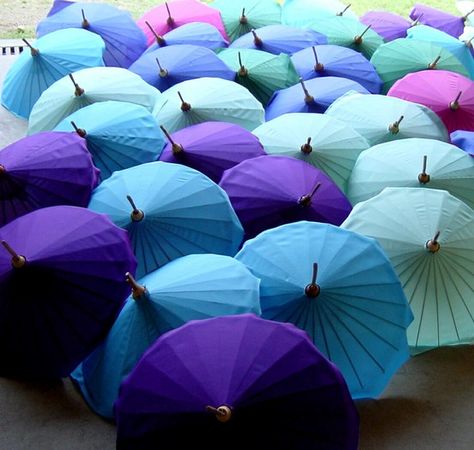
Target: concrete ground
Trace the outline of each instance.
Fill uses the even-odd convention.
[[[474,346],[460,346],[435,350],[413,357],[394,376],[380,399],[356,402],[361,418],[360,440],[360,450],[474,450]],[[106,450],[115,448],[115,427],[90,411],[67,378],[56,383],[29,383],[0,378],[0,450]],[[26,122],[14,117],[0,106],[0,149],[23,136],[26,131]],[[0,88],[6,72],[15,57],[0,55]]]

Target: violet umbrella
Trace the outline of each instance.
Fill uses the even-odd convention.
[[[474,157],[474,131],[457,130],[451,133],[451,142],[469,154]]]
[[[377,33],[387,42],[400,38],[406,37],[407,31],[412,25],[412,23],[400,15],[388,11],[378,10],[375,10],[367,12],[359,18],[360,22],[366,25],[370,25],[373,30]]]
[[[0,240],[3,246],[0,252],[0,373],[4,376],[15,376],[33,378],[55,378],[67,376],[103,339],[112,325],[129,293],[128,287],[124,280],[124,273],[128,271],[134,273],[136,265],[126,232],[117,227],[105,216],[80,207],[68,206],[53,206],[31,212],[0,228]]]
[[[265,155],[265,150],[257,137],[247,130],[238,125],[225,122],[216,122],[210,121],[184,128],[170,135],[164,127],[161,128],[170,142],[163,150],[159,158],[160,161],[179,163],[193,168],[208,176],[214,182],[218,183],[224,171],[247,159]]]
[[[308,163],[288,156],[269,155],[247,160],[224,172],[220,185],[227,193],[234,209],[244,228],[246,239],[252,238],[264,230],[288,223],[303,220],[323,222],[338,225],[343,222],[351,210],[351,205],[344,194],[330,177],[320,170]]]
[[[44,132],[23,138],[0,151],[0,226],[5,224],[20,216],[39,208],[65,204],[86,207],[90,199],[92,191],[98,184],[98,170],[95,166],[84,142],[79,136],[68,133],[54,132]]]
[[[358,421],[357,412],[339,370],[319,353],[306,334],[292,325],[264,320],[250,314],[229,316],[191,322],[162,336],[143,357],[129,377],[122,383],[119,398],[115,405],[118,428],[117,449],[155,449],[158,442],[161,448],[187,448],[190,443],[199,448],[246,448],[310,450],[356,450],[358,445]]]

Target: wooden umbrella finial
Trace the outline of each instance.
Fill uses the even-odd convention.
[[[38,49],[33,47],[27,39],[23,38],[22,37],[22,41],[29,47],[31,52],[31,56],[37,56],[39,55],[39,51]]]
[[[317,182],[312,190],[309,194],[304,195],[298,199],[298,204],[301,206],[306,207],[310,205],[313,197],[314,195],[321,186],[321,182]]]
[[[159,74],[160,78],[164,78],[168,76],[169,73],[168,70],[164,69],[161,65],[157,56],[155,59],[159,68]]]
[[[318,58],[315,46],[312,46],[312,49],[315,60],[314,71],[319,73],[323,71],[324,71],[324,65],[321,63],[320,62]]]
[[[248,71],[245,67],[242,62],[240,50],[238,53],[238,60],[240,67],[238,74],[239,76],[244,77],[248,76]]]
[[[243,8],[242,11],[241,17],[239,19],[240,24],[245,25],[248,23],[248,20],[245,14],[245,8]]]
[[[252,29],[251,32],[253,34],[254,40],[254,45],[259,48],[262,47],[263,43],[262,39],[257,35],[255,29]]]
[[[461,92],[460,90],[455,99],[455,100],[450,103],[449,106],[452,111],[454,111],[458,110],[460,106],[459,101],[462,94],[462,90]]]
[[[20,255],[12,249],[12,247],[4,240],[2,240],[1,243],[2,245],[12,257],[11,261],[11,265],[16,269],[18,269],[23,268],[26,264],[26,259],[24,256]]]
[[[182,103],[180,108],[183,112],[187,112],[191,110],[191,104],[185,102],[180,92],[178,90],[178,95]]]
[[[304,100],[306,104],[310,104],[315,102],[315,100],[313,96],[311,95],[310,94],[306,87],[304,82],[302,78],[300,77],[299,81],[303,89],[305,96]]]
[[[354,37],[354,41],[353,39],[354,44],[359,45],[361,45],[363,41],[363,37],[367,31],[371,28],[371,27],[370,23],[361,34]]]
[[[138,222],[144,219],[144,213],[142,210],[138,209],[134,201],[130,195],[127,195],[126,197],[132,207],[132,211],[130,215],[131,218],[133,222]]]
[[[88,20],[86,19],[84,9],[81,9],[82,19],[83,19],[81,24],[82,28],[87,29],[90,27],[90,24]]]
[[[427,155],[424,155],[423,158],[423,163],[422,172],[418,175],[418,179],[419,183],[423,184],[427,184],[430,180],[430,175],[426,173],[427,161]]]
[[[348,4],[343,10],[337,13],[336,12],[336,16],[343,16],[343,15],[351,6],[351,4]]]
[[[69,74],[69,77],[73,83],[75,87],[75,90],[74,95],[77,97],[79,97],[84,94],[85,91],[77,84],[72,74]]]
[[[137,282],[131,273],[127,272],[125,275],[127,283],[129,284],[132,290],[132,298],[135,300],[142,298],[147,291],[146,292],[146,287],[137,283]]]
[[[308,284],[305,288],[305,295],[309,298],[316,298],[320,293],[320,286],[316,283],[318,268],[318,264],[315,262],[313,265],[312,279],[310,284]]]
[[[169,132],[161,125],[160,126],[161,129],[172,146],[172,151],[175,156],[183,152],[185,148],[181,145],[175,142]]]
[[[214,414],[217,420],[224,423],[229,421],[230,420],[232,416],[232,412],[231,408],[225,405],[223,405],[218,407],[206,406],[206,411],[210,413]]]
[[[441,56],[438,56],[433,62],[428,65],[428,69],[431,70],[433,70],[437,68],[437,65],[439,61],[441,58]]]
[[[166,45],[166,41],[165,40],[162,36],[157,34],[151,25],[148,21],[145,21],[145,23],[153,35],[158,45],[161,47]]]
[[[400,129],[400,127],[399,129],[400,124],[404,118],[403,114],[398,120],[389,125],[388,130],[389,128],[390,133],[394,134],[394,135],[399,133]]]
[[[425,244],[427,250],[432,253],[437,253],[440,249],[440,245],[438,241],[439,235],[440,235],[440,231],[437,231],[434,237],[426,242],[426,246]]]
[[[74,121],[71,121],[71,123],[75,131],[80,137],[85,138],[87,134],[85,129],[79,128]]]
[[[300,149],[304,154],[309,154],[312,152],[313,148],[310,144],[312,139],[311,137],[308,137],[306,143],[301,146]]]
[[[174,28],[176,25],[175,21],[171,15],[170,9],[168,3],[169,2],[165,2],[165,6],[167,10],[168,16],[167,21],[167,25],[170,27]]]

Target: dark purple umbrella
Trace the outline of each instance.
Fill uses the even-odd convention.
[[[319,353],[306,334],[292,325],[268,321],[249,314],[243,314],[191,322],[162,336],[145,354],[129,377],[122,383],[119,398],[115,405],[118,429],[117,448],[123,450],[189,448],[205,448],[297,450],[356,450],[358,445],[358,415],[345,383],[338,369]]]
[[[304,220],[328,223],[339,226],[351,212],[351,205],[345,195],[329,177],[317,168],[303,161],[291,157],[283,156],[269,155],[247,160],[225,171],[221,180],[220,185],[227,193],[234,209],[244,228],[246,239],[252,238],[264,230],[288,223]]]
[[[407,30],[412,26],[412,23],[400,15],[387,11],[377,10],[369,11],[360,17],[359,21],[365,25],[370,25],[372,30],[376,32],[387,42],[400,38],[405,38],[407,34]]]
[[[66,376],[103,340],[130,292],[124,274],[128,271],[135,272],[136,264],[126,232],[114,225],[107,217],[84,208],[69,206],[56,206],[37,210],[18,218],[0,229],[0,241],[4,248],[0,247],[0,375],[33,378],[56,378]]]
[[[42,207],[61,205],[88,206],[92,191],[98,184],[98,169],[93,165],[92,158],[86,147],[85,141],[75,134],[58,132],[44,132],[28,136],[19,140],[0,151],[0,226],[5,224],[24,214]]]
[[[247,159],[261,156],[266,154],[258,138],[248,131],[240,126],[232,123],[210,121],[184,128],[170,135],[166,130],[162,127],[170,142],[164,149],[158,160],[162,161],[182,164],[200,171],[218,184],[224,171]]]

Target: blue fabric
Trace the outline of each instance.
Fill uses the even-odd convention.
[[[457,146],[471,155],[474,156],[474,131],[457,130],[451,133],[451,142]]]

